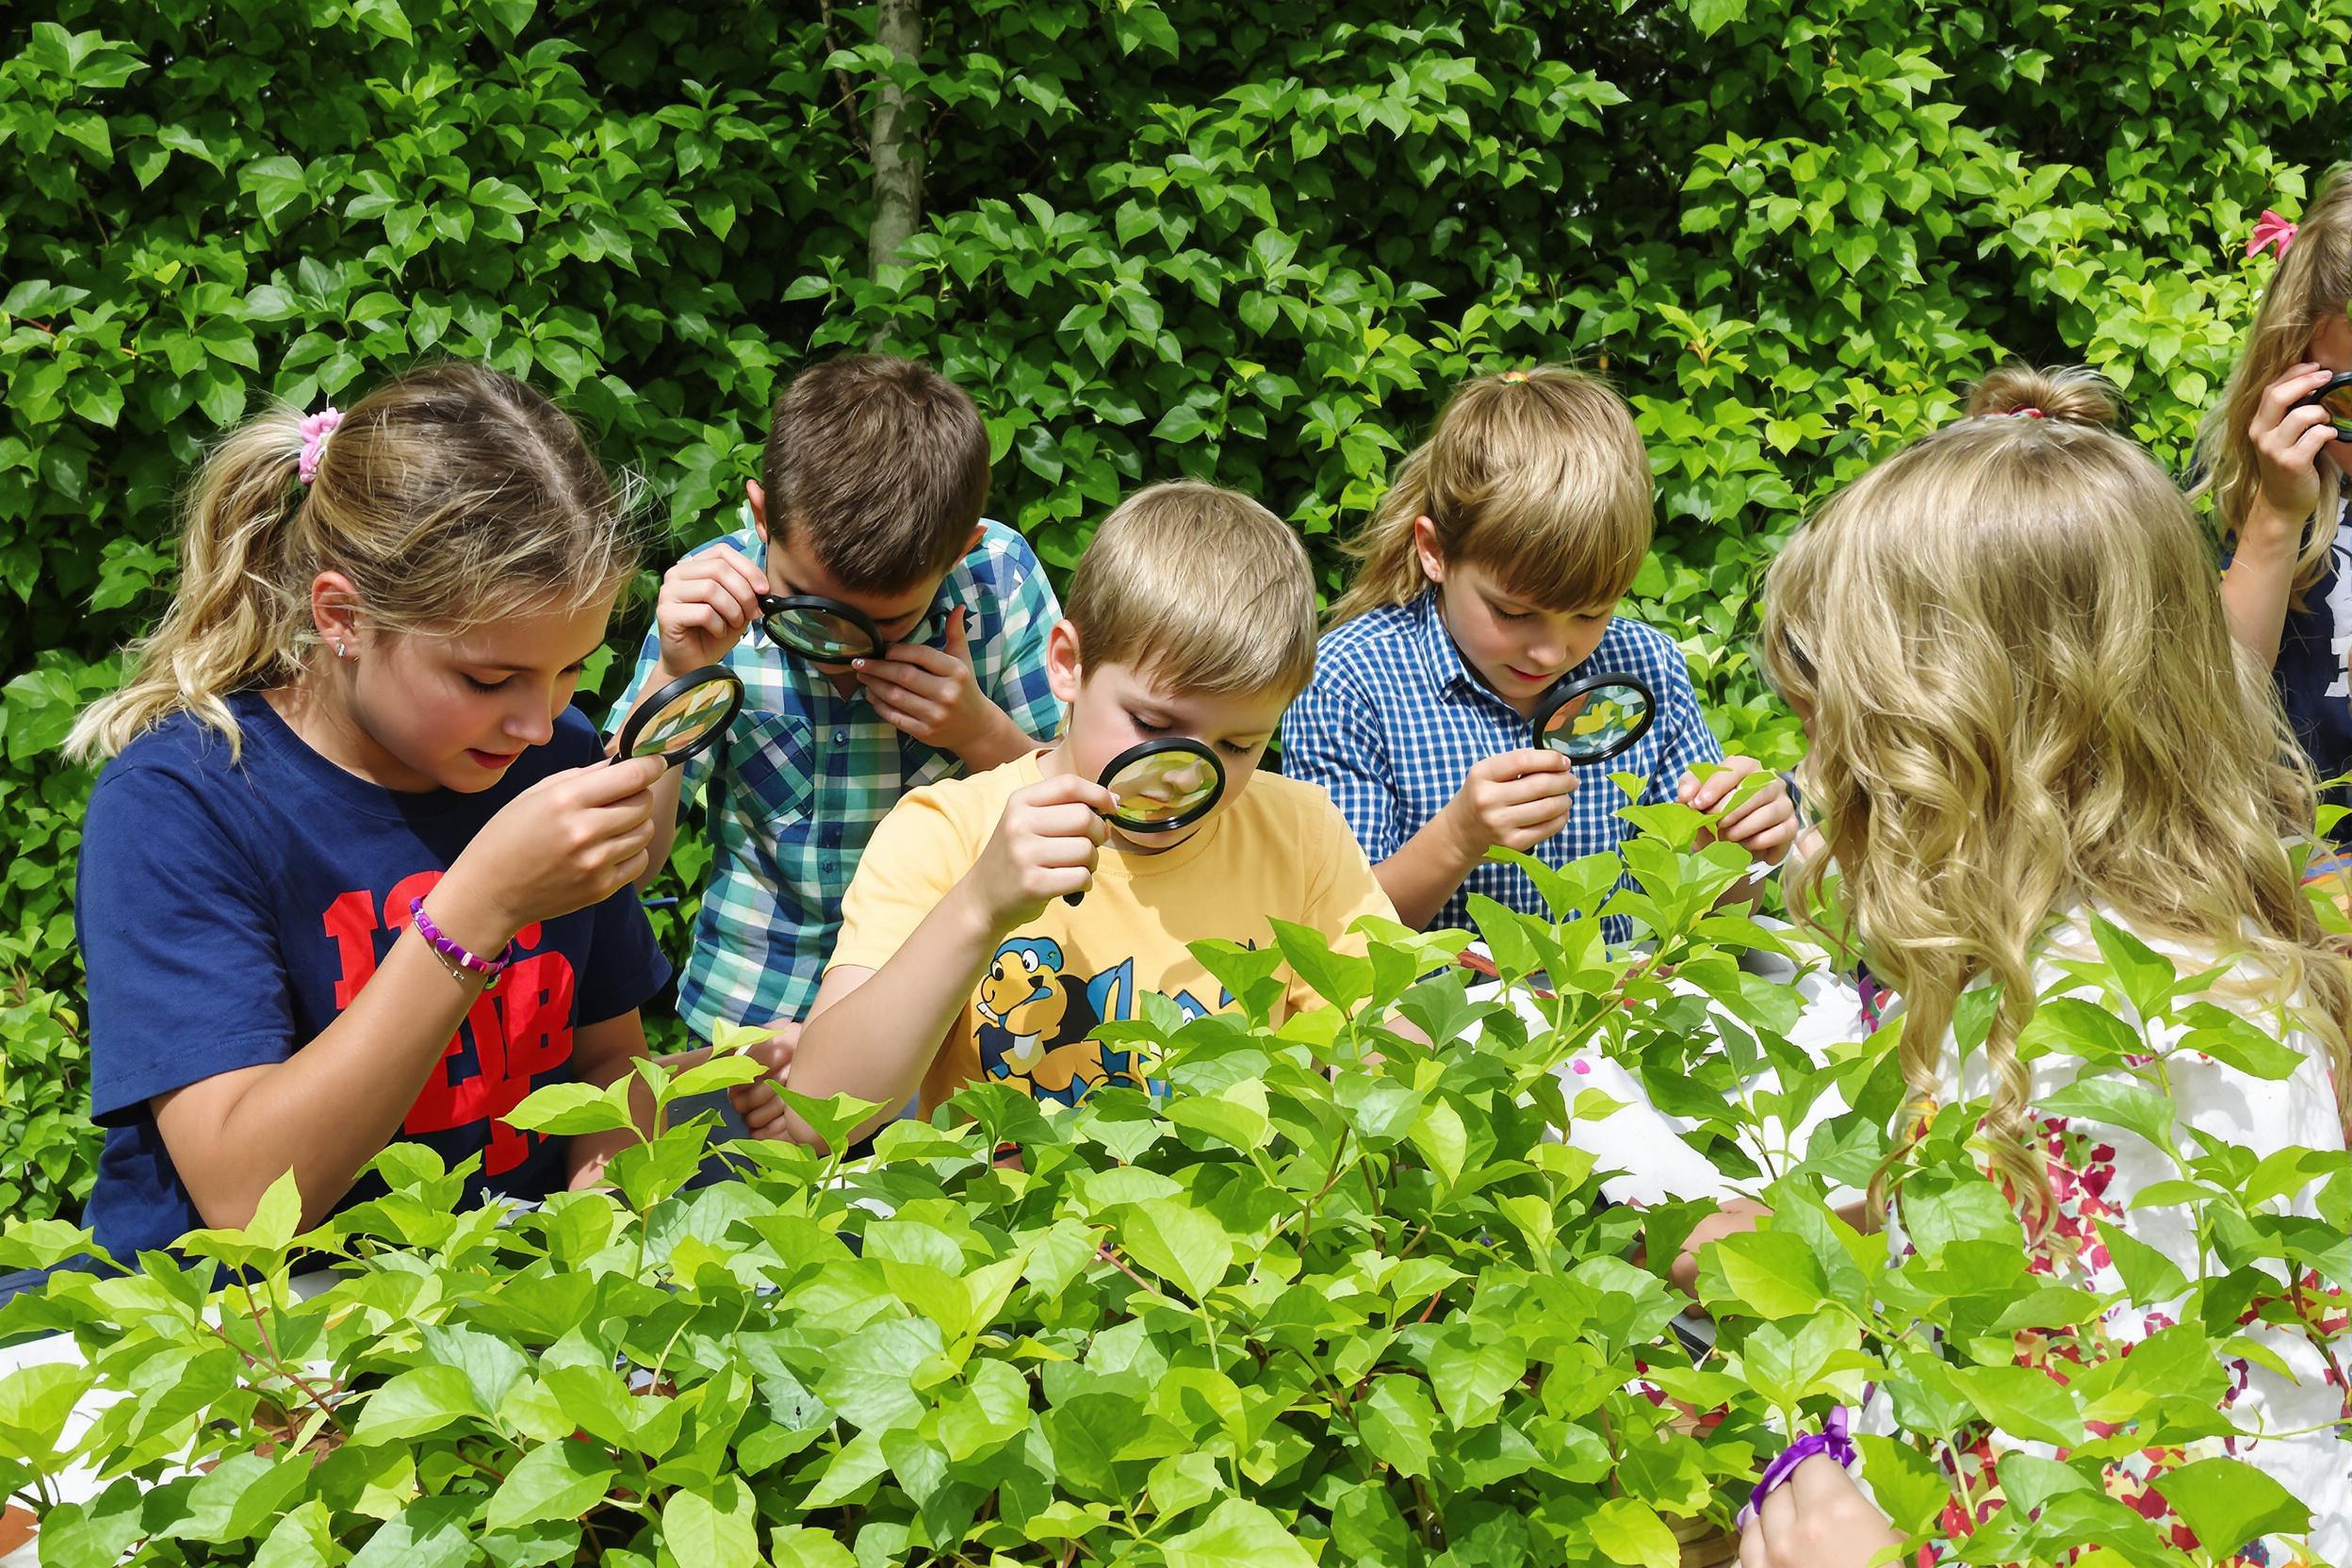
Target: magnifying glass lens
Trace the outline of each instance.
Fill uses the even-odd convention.
[[[677,765],[718,741],[741,707],[744,692],[740,678],[723,667],[714,665],[696,670],[662,686],[638,706],[622,727],[614,759],[660,756]]]
[[[1623,753],[1644,734],[1654,719],[1654,699],[1646,685],[1630,675],[1602,675],[1565,684],[1547,695],[1537,707],[1536,727],[1541,743],[1580,764],[1602,761]]]

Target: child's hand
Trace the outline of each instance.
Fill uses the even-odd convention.
[[[1017,792],[1008,799],[997,828],[959,887],[975,899],[991,931],[1006,932],[1035,919],[1051,900],[1088,889],[1099,852],[1108,831],[1103,816],[1115,808],[1115,796],[1099,783],[1077,774],[1052,776]]]
[[[679,561],[663,577],[655,614],[663,678],[674,678],[722,660],[760,614],[759,598],[770,589],[762,571],[733,546],[722,545]]]
[[[770,1037],[746,1048],[744,1054],[763,1066],[767,1075],[749,1084],[734,1086],[727,1090],[730,1102],[753,1137],[775,1138],[784,1137],[785,1102],[776,1091],[775,1084],[786,1082],[801,1032],[799,1022],[786,1021],[776,1023]]]
[[[1804,1461],[1766,1499],[1756,1520],[1741,1532],[1739,1568],[1864,1568],[1872,1563],[1890,1564],[1903,1541],[1837,1462],[1817,1454]]]
[[[1795,808],[1785,780],[1775,776],[1760,787],[1700,839],[1702,844],[1722,839],[1742,846],[1756,861],[1777,866],[1785,858],[1797,831]],[[1742,781],[1762,771],[1762,764],[1754,758],[1732,756],[1702,780],[1695,774],[1686,773],[1678,782],[1676,800],[1704,812],[1713,812],[1740,787]]]
[[[521,792],[484,825],[451,866],[431,896],[434,923],[472,952],[490,957],[521,927],[596,904],[645,873],[653,832],[651,787],[667,768],[663,759],[654,757],[592,764],[549,776]]]
[[[1498,846],[1527,852],[1560,832],[1568,823],[1577,781],[1568,759],[1554,750],[1528,748],[1483,759],[1472,766],[1462,788],[1445,808],[1452,823],[1455,838],[1472,862],[1481,858],[1488,849]]]
[[[1736,1197],[1723,1203],[1716,1211],[1698,1221],[1688,1233],[1668,1270],[1669,1281],[1696,1302],[1701,1251],[1707,1245],[1729,1235],[1756,1231],[1760,1220],[1772,1212],[1758,1200]]]
[[[2248,433],[2255,446],[2259,475],[2258,503],[2278,523],[2294,523],[2309,516],[2319,500],[2321,484],[2316,466],[2318,456],[2333,437],[2333,419],[2318,406],[2296,407],[2296,400],[2323,387],[2332,373],[2326,368],[2306,363],[2295,367],[2266,387],[2251,418]]]
[[[963,756],[998,739],[1013,722],[978,686],[967,637],[964,608],[958,605],[948,616],[944,650],[912,644],[892,644],[882,659],[853,660],[852,667],[875,710],[896,728],[930,745]]]

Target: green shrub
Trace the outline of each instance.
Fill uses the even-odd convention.
[[[1890,1030],[1813,1065],[1788,1040],[1796,996],[1739,966],[1771,933],[1710,906],[1742,869],[1729,845],[1682,858],[1698,814],[1661,807],[1612,906],[1659,939],[1653,959],[1605,959],[1596,918],[1556,923],[1482,907],[1482,932],[1514,987],[1540,964],[1556,993],[1536,1018],[1469,990],[1440,942],[1394,930],[1356,958],[1295,927],[1272,950],[1199,949],[1241,1005],[1192,1021],[1154,999],[1119,1038],[1161,1056],[1171,1097],[1113,1087],[1058,1113],[1001,1084],[966,1091],[936,1125],[897,1122],[854,1165],[783,1144],[727,1146],[746,1177],[691,1190],[710,1119],[673,1126],[613,1160],[615,1191],[561,1195],[534,1213],[452,1212],[460,1177],[412,1145],[378,1160],[393,1191],[298,1241],[290,1180],[242,1232],[199,1233],[190,1266],[150,1253],[126,1279],[73,1275],[0,1311],[0,1331],[70,1329],[89,1360],[0,1378],[0,1490],[41,1498],[72,1456],[110,1478],[94,1502],[44,1508],[43,1562],[68,1568],[230,1561],[822,1565],[915,1563],[1429,1568],[1595,1562],[1673,1568],[1674,1519],[1724,1519],[1786,1429],[1889,1387],[1906,1432],[1861,1438],[1880,1497],[1905,1528],[1928,1524],[1945,1497],[1933,1456],[1992,1421],[2072,1442],[2070,1458],[2004,1466],[2014,1501],[1952,1560],[2040,1563],[2088,1541],[2123,1564],[2185,1568],[2224,1555],[2183,1553],[2099,1480],[2105,1458],[2209,1435],[2228,1357],[2248,1353],[2234,1323],[2262,1259],[2344,1277],[2345,1156],[2293,1150],[2262,1161],[2209,1138],[2180,1157],[2209,1259],[2194,1282],[2148,1248],[2122,1264],[2133,1303],[2188,1294],[2179,1328],[2063,1382],[2014,1365],[2018,1326],[2081,1324],[2116,1302],[2027,1270],[2017,1215],[1965,1146],[1983,1102],[1948,1105],[1907,1167],[1913,1251],[1855,1233],[1822,1205],[1825,1186],[1868,1179],[1897,1092]],[[1598,1053],[1636,1071],[1658,1101],[1701,1115],[1715,1164],[1771,1192],[1776,1217],[1700,1255],[1720,1351],[1697,1365],[1664,1332],[1681,1298],[1627,1255],[1646,1221],[1649,1259],[1671,1259],[1691,1212],[1601,1207],[1595,1161],[1559,1135],[1612,1107],[1564,1066]],[[2212,1539],[2301,1527],[2309,1511],[2239,1459],[2177,1468],[2161,1486]],[[583,1132],[624,1124],[628,1091],[556,1086],[517,1108],[517,1125]],[[1853,1105],[1783,1159],[1759,1134],[1767,1111],[1794,1119],[1833,1083]],[[2110,1006],[2164,1018],[2134,945],[2117,946]],[[0,1241],[0,1264],[63,1255],[85,1238],[50,1221]],[[1335,1004],[1268,1028],[1285,958]],[[758,1071],[725,1055],[677,1079],[640,1068],[664,1102]],[[1621,869],[1596,857],[1548,881],[1560,905],[1594,903]],[[65,1412],[88,1395],[124,1395],[60,1452]],[[836,1143],[867,1106],[793,1100]],[[2279,1217],[2275,1202],[2326,1183],[2328,1223]],[[290,1272],[333,1259],[343,1277],[308,1301],[288,1290]],[[1775,1095],[1741,1094],[1735,1062],[1782,1064]],[[1706,1413],[1697,1433],[1635,1383],[1641,1378]],[[1382,1026],[1394,1009],[1435,1043],[1417,1045]],[[215,1258],[248,1282],[209,1295]],[[2271,1071],[2278,1046],[2238,1052]]]
[[[1758,566],[1805,506],[1886,444],[1951,416],[1954,388],[2005,351],[2098,364],[2125,384],[2137,432],[2176,463],[2261,273],[2234,247],[2261,205],[2296,209],[2307,166],[2334,155],[2328,94],[2351,4],[2120,3],[2092,8],[1876,0],[1227,6],[1198,0],[978,0],[932,7],[920,67],[892,67],[874,43],[872,9],[514,0],[66,0],[0,24],[0,673],[8,699],[0,782],[14,857],[0,883],[0,998],[77,1034],[79,974],[63,931],[77,781],[21,736],[45,734],[158,608],[175,483],[208,438],[268,395],[316,405],[425,355],[481,357],[549,386],[595,426],[606,452],[645,470],[680,541],[703,537],[753,466],[762,408],[807,355],[880,338],[940,362],[982,401],[999,457],[997,505],[1063,571],[1122,488],[1184,471],[1242,484],[1299,523],[1324,563],[1461,377],[1542,357],[1602,368],[1633,398],[1661,478],[1663,529],[1631,608],[1674,632],[1726,739],[1784,763],[1799,745],[1746,650]],[[927,139],[926,222],[878,281],[863,270],[872,96],[890,69],[914,92]],[[82,1098],[78,1043],[8,1026],[3,1133]],[[87,1148],[0,1203],[70,1214],[88,1179]]]

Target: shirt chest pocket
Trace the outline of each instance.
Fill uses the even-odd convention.
[[[816,759],[808,725],[800,719],[770,713],[752,716],[734,727],[726,747],[726,766],[732,775],[737,804],[745,813],[766,822],[807,820],[814,801]]]

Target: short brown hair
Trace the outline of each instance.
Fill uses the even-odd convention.
[[[858,353],[829,360],[797,375],[775,406],[762,461],[767,519],[773,533],[803,530],[817,559],[845,588],[863,593],[895,593],[949,569],[962,557],[987,501],[990,477],[988,439],[970,396],[925,365],[904,358]]]
[[[1095,531],[1073,576],[1066,614],[1078,632],[1081,661],[1089,666],[1120,662],[1163,680],[1180,692],[1231,696],[1273,692],[1294,697],[1312,678],[1317,635],[1314,577],[1306,549],[1296,532],[1257,501],[1236,492],[1199,482],[1175,482],[1150,487],[1123,500]]]

